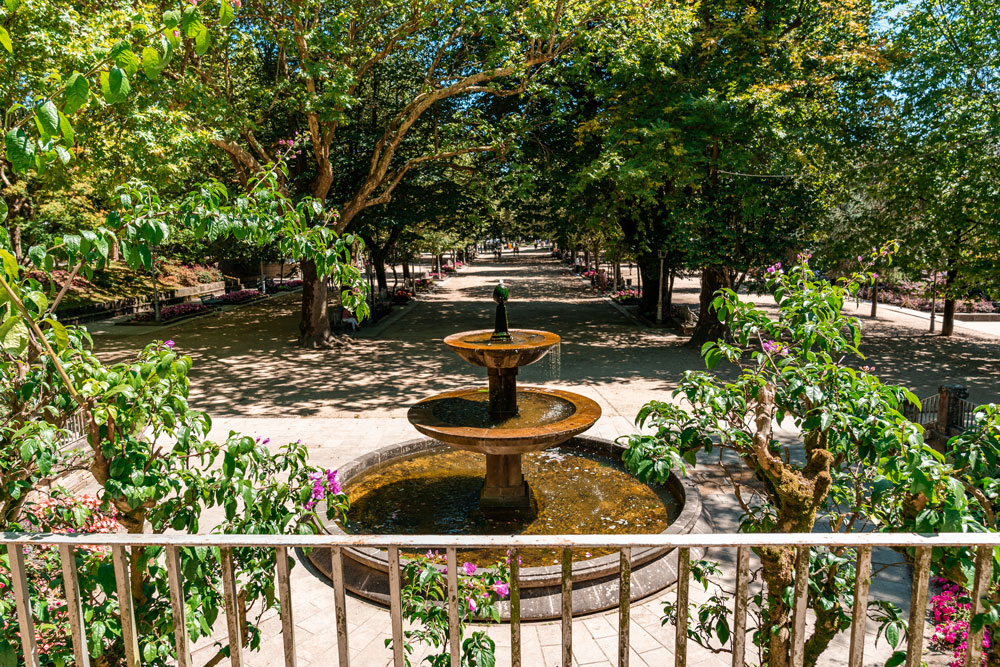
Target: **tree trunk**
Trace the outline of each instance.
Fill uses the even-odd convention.
[[[299,344],[305,347],[315,348],[324,347],[330,342],[331,334],[327,300],[328,296],[327,278],[318,276],[315,264],[312,260],[303,260],[301,263],[303,278],[302,305],[302,314],[300,322],[300,331]]]
[[[642,288],[642,297],[640,303],[640,312],[650,316],[655,315],[658,300],[657,287],[659,280],[659,259],[656,253],[642,253],[637,255],[636,262],[641,283],[636,288]]]
[[[944,309],[942,319],[941,336],[949,336],[953,335],[954,327],[954,319],[956,311],[957,301],[952,293],[951,289],[958,276],[958,269],[948,269],[945,287],[945,292],[946,296],[944,304]]]
[[[878,298],[879,292],[878,288],[879,286],[877,278],[873,283],[871,293],[872,293],[871,306],[870,317],[874,319],[877,315]]]
[[[10,238],[12,251],[16,259],[21,260],[22,258],[22,236],[21,227],[16,224],[10,224]]]
[[[702,269],[701,287],[699,299],[699,318],[691,339],[689,343],[700,348],[705,342],[718,340],[724,338],[727,332],[726,325],[720,322],[714,310],[711,306],[716,292],[731,285],[729,273],[724,267],[710,266]]]
[[[371,260],[375,271],[377,284],[377,291],[380,296],[383,290],[388,290],[387,276],[384,257],[381,253],[371,252]]]

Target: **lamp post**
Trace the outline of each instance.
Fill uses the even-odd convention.
[[[665,255],[665,252],[662,248],[658,250],[659,264],[658,297],[657,303],[656,322],[658,324],[662,324],[663,318],[663,267]]]

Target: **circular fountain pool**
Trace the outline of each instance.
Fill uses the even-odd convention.
[[[348,519],[342,526],[345,532],[357,534],[471,534],[492,535],[515,534],[607,534],[664,532],[679,512],[679,501],[667,487],[652,487],[641,483],[626,472],[621,462],[605,455],[579,448],[559,447],[524,455],[524,474],[530,476],[533,501],[529,511],[504,514],[483,511],[479,505],[485,455],[450,450],[432,451],[392,462],[344,487],[352,503]],[[560,562],[557,551],[535,550],[522,554],[524,567],[552,565]],[[505,550],[460,553],[460,558],[485,566],[505,557]],[[594,550],[576,555],[579,561],[611,554],[611,550]]]
[[[620,462],[623,447],[614,442],[579,435],[558,447],[524,456],[525,474],[531,477],[532,504],[530,511],[506,515],[481,511],[480,502],[482,455],[458,451],[431,439],[415,440],[374,451],[340,468],[341,479],[352,504],[347,523],[328,525],[330,532],[364,534],[622,534],[706,532],[700,495],[695,485],[673,475],[665,486],[646,486],[627,473]],[[610,551],[592,549],[573,551],[573,612],[577,615],[617,607],[619,555]],[[560,614],[560,555],[548,550],[521,550],[522,617],[526,619],[554,618]],[[388,557],[384,550],[368,548],[345,548],[345,583],[350,591],[381,604],[388,603]],[[637,548],[631,552],[633,599],[640,599],[662,589],[676,581],[676,558],[670,550]],[[459,557],[485,567],[506,556],[503,550],[461,553]],[[330,577],[330,558],[326,550],[314,550],[309,557],[321,573]]]

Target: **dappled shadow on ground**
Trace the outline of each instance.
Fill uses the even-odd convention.
[[[348,350],[302,350],[296,346],[299,300],[292,296],[265,301],[214,317],[190,321],[153,334],[97,337],[98,352],[106,359],[122,358],[153,338],[171,338],[196,361],[192,373],[192,404],[217,416],[401,416],[408,405],[435,393],[464,386],[485,384],[485,372],[454,355],[441,342],[445,336],[458,331],[492,328],[495,309],[490,293],[501,277],[510,288],[509,318],[511,327],[550,330],[564,338],[557,363],[545,360],[521,370],[519,381],[526,384],[549,384],[591,388],[631,418],[640,403],[655,398],[666,400],[685,370],[705,368],[696,351],[684,346],[682,340],[637,325],[590,292],[589,286],[544,255],[526,253],[515,261],[479,261],[423,297],[375,339],[365,338],[365,329]],[[949,340],[925,335],[902,324],[876,323],[866,327],[865,352],[886,381],[906,383],[921,396],[932,394],[940,383],[968,384],[974,401],[999,400],[995,378],[1000,370],[1000,341],[962,337]],[[678,281],[677,302],[696,303],[696,286]]]

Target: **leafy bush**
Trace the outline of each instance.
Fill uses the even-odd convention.
[[[183,303],[160,308],[160,322],[166,322],[180,318],[203,312],[208,312],[211,308],[203,304],[197,303]],[[135,322],[155,322],[155,310],[142,313],[136,314],[131,320]]]
[[[412,640],[443,651],[428,656],[425,660],[432,667],[447,667],[450,663],[450,642],[447,601],[447,567],[443,567],[444,557],[436,551],[409,558],[402,569],[402,608],[404,619],[415,627],[404,632],[404,646],[406,665],[411,665],[409,656],[412,652]],[[474,619],[499,621],[498,601],[507,597],[509,590],[509,571],[507,563],[501,562],[484,571],[468,561],[459,568],[457,575],[459,610],[459,631],[462,636],[468,622]],[[495,663],[495,643],[482,631],[477,631],[460,643],[462,649],[461,664],[470,667],[492,667]],[[392,639],[386,639],[386,646],[392,646]]]

